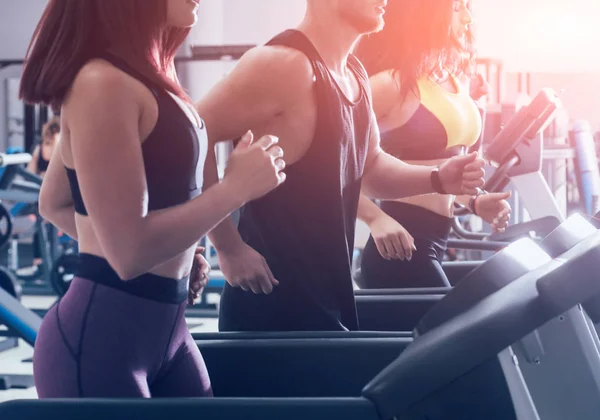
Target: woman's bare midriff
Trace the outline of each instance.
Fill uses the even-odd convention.
[[[455,196],[451,195],[431,194],[416,196],[399,199],[394,201],[402,202],[421,207],[428,210],[448,218],[453,217],[454,213],[454,206]],[[443,158],[438,160],[418,161],[406,161],[406,163],[425,166],[436,166],[443,162]],[[399,182],[403,182],[400,179]]]
[[[185,277],[190,273],[196,246],[190,248],[176,257],[156,267],[149,271],[150,273],[169,278],[178,279]],[[79,252],[90,254],[100,257],[106,258],[96,238],[96,235],[92,227],[89,217],[76,214],[76,224],[78,235],[78,239]],[[145,244],[142,246],[153,246],[150,244]]]

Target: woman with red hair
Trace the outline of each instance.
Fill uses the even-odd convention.
[[[184,315],[190,292],[188,283],[207,274],[202,260],[192,268],[198,240],[239,206],[270,191],[284,181],[282,151],[270,135],[254,142],[249,132],[233,152],[223,182],[202,191],[204,162],[207,151],[207,130],[178,81],[174,69],[174,55],[196,20],[199,0],[50,0],[33,36],[22,77],[21,96],[27,103],[43,103],[60,110],[62,122],[61,142],[49,164],[40,195],[40,214],[79,242],[80,266],[68,292],[45,316],[35,344],[34,363],[35,384],[40,398],[98,397],[192,397],[212,395],[210,382],[203,359],[189,332]]]

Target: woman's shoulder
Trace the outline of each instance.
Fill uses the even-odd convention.
[[[386,70],[375,74],[370,77],[370,83],[373,100],[373,107],[378,120],[386,116],[398,103],[400,99],[400,81],[393,70]]]
[[[101,108],[118,106],[135,106],[141,109],[143,102],[141,101],[143,93],[144,85],[126,73],[117,68],[107,61],[100,59],[92,59],[83,65],[76,76],[72,84],[63,106],[67,109],[80,106],[89,107],[97,107]]]

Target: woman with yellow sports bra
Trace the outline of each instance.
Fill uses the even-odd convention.
[[[474,83],[469,83],[473,60],[472,45],[473,40],[471,6],[468,0],[391,0],[386,10],[384,30],[365,38],[358,47],[357,54],[365,66],[370,77],[374,109],[381,134],[381,148],[403,161],[415,164],[436,165],[453,156],[462,154],[476,147],[482,131],[481,114],[475,101],[486,93],[486,86],[481,77],[474,78]],[[362,194],[357,216],[369,226],[371,235],[361,257],[361,275],[358,281],[361,288],[437,287],[450,285],[441,265],[451,229],[455,203],[466,207],[491,225],[494,231],[503,231],[508,224],[511,210],[507,200],[511,193],[488,193],[482,192],[476,196],[459,197],[437,194],[419,196],[393,201],[382,201],[379,207]]]

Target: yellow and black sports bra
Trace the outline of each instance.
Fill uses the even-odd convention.
[[[431,160],[448,158],[462,154],[467,149],[478,141],[482,128],[482,119],[479,109],[471,98],[467,89],[463,89],[455,79],[451,78],[456,88],[456,93],[450,92],[429,78],[417,81],[420,97],[420,103],[416,111],[405,124],[381,134],[381,146],[384,151],[402,160]]]

